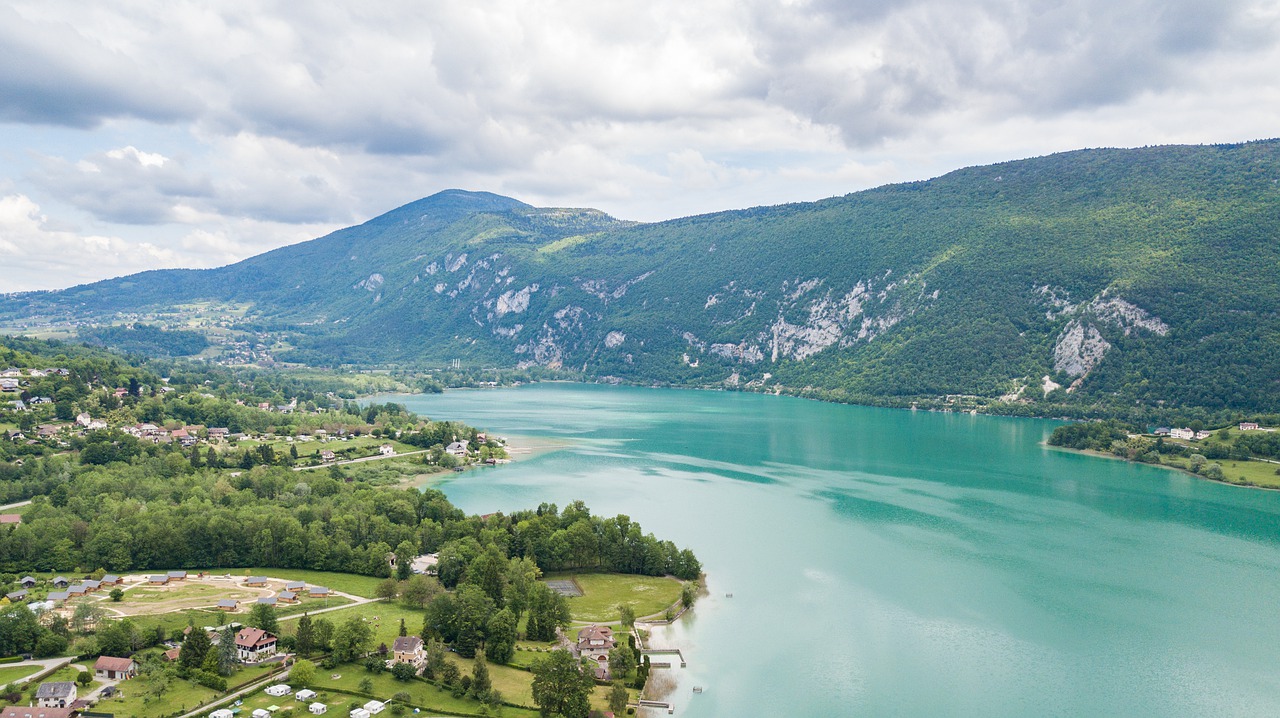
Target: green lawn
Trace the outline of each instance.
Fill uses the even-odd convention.
[[[408,635],[418,635],[422,630],[424,611],[406,608],[398,603],[380,601],[322,614],[316,617],[330,620],[336,627],[352,615],[358,615],[366,619],[373,629],[372,649],[385,642],[389,647],[398,635],[400,618],[404,618]],[[282,628],[288,633],[296,632],[296,615],[282,619]]]
[[[319,571],[306,569],[270,568],[252,567],[254,568],[215,568],[206,570],[206,573],[217,574],[230,574],[237,577],[244,576],[264,576],[293,581],[305,581],[310,586],[321,586],[363,597],[373,597],[375,588],[383,579],[367,576]]]
[[[619,620],[617,606],[624,603],[632,606],[638,618],[661,613],[680,599],[682,584],[675,578],[602,573],[547,575],[548,579],[575,579],[583,592],[584,596],[567,598],[573,620],[583,622],[615,622]]]
[[[244,598],[257,595],[237,587],[222,586],[199,583],[183,583],[167,587],[155,587],[148,585],[139,586],[125,592],[121,604],[141,603],[195,599],[207,599],[211,605],[223,598]]]
[[[167,613],[135,615],[127,618],[132,621],[142,630],[158,625],[164,628],[166,636],[173,636],[179,634],[184,628],[193,623],[198,627],[224,625],[229,622],[238,620],[243,621],[245,615],[219,612],[215,610],[192,609]]]
[[[4,667],[0,667],[0,685],[7,685],[13,681],[36,673],[44,669],[40,666],[8,666]]]
[[[479,714],[481,706],[477,701],[466,699],[454,699],[449,691],[420,681],[401,682],[393,678],[389,673],[371,674],[362,667],[354,664],[346,664],[332,671],[317,668],[316,684],[312,688],[323,695],[328,687],[333,687],[351,691],[358,691],[360,682],[368,677],[373,684],[372,697],[386,701],[397,692],[404,691],[410,693],[412,705],[429,711],[433,709],[466,714]],[[330,693],[330,714],[346,712],[347,704],[357,699],[346,694]],[[501,715],[505,718],[534,718],[538,715],[537,711],[504,706]],[[272,698],[259,692],[254,696],[253,707],[264,707],[272,703],[259,704],[259,698]],[[458,660],[459,667],[466,673],[470,673],[470,661]],[[279,699],[272,699],[277,706],[286,707]],[[336,674],[337,680],[331,677]]]
[[[1215,461],[1222,466],[1225,481],[1229,483],[1250,485],[1269,488],[1280,488],[1280,474],[1275,473],[1280,469],[1280,465],[1261,461],[1240,461],[1224,459]],[[1189,464],[1184,457],[1165,458],[1166,465],[1186,469]]]
[[[179,710],[185,711],[217,699],[223,694],[182,679],[172,678],[168,679],[167,687],[158,698],[153,693],[158,677],[140,676],[119,684],[119,695],[100,701],[94,709],[101,712],[113,713],[119,718],[156,718],[174,713]],[[271,670],[272,666],[244,667],[228,678],[229,691],[259,678]]]

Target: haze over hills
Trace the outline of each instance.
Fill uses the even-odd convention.
[[[738,210],[649,224],[629,223],[590,209],[537,208],[500,195],[449,190],[399,208],[363,224],[217,269],[155,271],[59,291],[11,295],[0,302],[0,316],[11,322],[114,321],[198,301],[248,305],[240,324],[277,332],[292,349],[278,358],[309,363],[438,364],[455,359],[474,365],[562,367],[630,381],[802,390],[827,398],[898,404],[950,395],[972,395],[1037,412],[1061,407],[1194,407],[1256,411],[1280,411],[1280,140],[1223,146],[1173,146],[1126,150],[1085,150],[956,171],[931,180],[884,187],[817,202]]]

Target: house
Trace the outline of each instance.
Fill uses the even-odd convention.
[[[326,587],[314,586],[309,589],[309,597],[328,597],[330,594],[330,590]]]
[[[308,707],[309,712],[315,715],[321,715],[327,712],[327,705],[323,703],[313,702]]]
[[[81,584],[76,584],[69,587],[67,592],[70,597],[84,596],[87,591],[86,587]]]
[[[209,714],[209,718],[233,718],[234,714],[232,710],[223,708],[225,709],[216,710]]]
[[[1239,431],[1253,431],[1261,429],[1258,424],[1253,422],[1240,422],[1239,425]]]
[[[166,574],[170,580],[176,580],[181,581],[186,579],[188,575],[187,571],[183,570],[173,570],[175,571],[170,571]]]
[[[264,692],[269,695],[276,697],[282,697],[291,693],[292,691],[291,687],[286,684],[276,684],[266,688]]]
[[[87,427],[92,421],[91,415],[86,412],[82,412],[76,416],[75,422],[80,426]]]
[[[299,592],[305,590],[306,586],[305,582],[301,581],[291,581],[286,584],[286,590],[293,592]]]
[[[163,653],[164,659],[171,662],[176,661],[179,659],[181,652],[181,647],[175,647]]]
[[[1201,430],[1203,431],[1196,431],[1193,436],[1193,440],[1202,440],[1208,438],[1211,434],[1211,432]]]
[[[332,451],[327,449],[320,451],[320,456],[323,462],[331,462],[336,460],[336,454]]]
[[[255,709],[252,714],[252,718],[270,718],[271,712],[265,709]]]
[[[8,392],[17,391],[20,387],[19,380],[12,378],[0,379],[0,391],[4,391]]]
[[[591,625],[582,629],[578,632],[576,648],[580,656],[589,658],[596,661],[603,660],[607,662],[608,652],[617,646],[613,634],[612,629],[606,626]]]
[[[34,577],[28,575],[21,578],[20,581],[20,585],[24,588],[32,588],[36,585],[37,581]]]
[[[257,604],[264,605],[277,606],[277,597],[259,597],[256,601]]]
[[[420,669],[426,663],[426,655],[422,639],[417,636],[398,637],[394,640],[392,649],[394,662],[409,663]]]
[[[217,608],[221,610],[227,610],[234,611],[239,609],[239,601],[235,599],[222,599],[218,601]]]
[[[47,601],[54,603],[55,605],[59,605],[64,602],[69,598],[69,594],[63,590],[58,592],[50,592],[46,597]]]
[[[20,430],[15,429],[6,432],[5,435],[11,442],[17,442],[25,439],[26,437],[24,433]]]
[[[46,439],[56,436],[59,431],[59,426],[46,424],[38,426],[37,431],[37,435],[39,438]],[[33,399],[32,403],[35,403]]]
[[[455,441],[451,443],[445,448],[445,452],[459,458],[465,457],[467,453],[468,441],[464,440],[462,441]]]
[[[170,578],[166,573],[162,575],[153,575],[149,576],[148,582],[153,585],[168,585]]]
[[[363,708],[354,708],[349,713],[349,718],[370,718],[371,713]]]
[[[69,581],[64,577],[58,576],[53,579],[52,584],[56,587],[61,588],[65,588],[69,585]]]
[[[299,701],[306,701],[312,699],[317,695],[315,691],[308,689],[303,689],[295,692],[295,698]]]
[[[87,593],[91,593],[98,590],[102,584],[100,581],[89,579],[82,581],[82,585],[84,586]]]
[[[277,637],[258,628],[247,627],[242,629],[237,633],[235,641],[239,659],[243,662],[255,662],[276,653]]]
[[[0,718],[70,718],[74,711],[70,707],[60,708],[47,708],[24,706],[6,706],[0,712]]]
[[[26,599],[28,594],[27,590],[24,589],[8,593],[4,596],[12,603],[17,603]]]
[[[296,592],[287,591],[283,591],[277,597],[279,601],[290,603],[297,603],[298,599]]]
[[[250,576],[245,579],[244,585],[249,586],[265,586],[267,582],[267,578],[262,576]]]
[[[35,405],[47,405],[55,403],[52,398],[43,396],[38,396],[36,397],[32,397],[28,404]]]
[[[1153,434],[1157,436],[1170,436],[1170,427],[1159,427],[1154,430]]]
[[[207,433],[209,440],[225,440],[229,435],[229,429],[225,428],[209,428]]]
[[[106,656],[100,656],[94,664],[95,678],[113,680],[125,680],[136,675],[137,671],[136,663],[132,659]]]
[[[379,451],[380,455],[385,456],[393,456],[396,454],[395,450],[393,446],[389,444],[384,444],[379,447]]]
[[[385,709],[385,703],[375,700],[371,700],[364,704],[363,708],[367,711],[369,715],[375,715],[381,712]]]
[[[20,514],[0,514],[0,524],[20,524],[22,519]]]
[[[1188,440],[1194,439],[1195,433],[1191,428],[1171,428],[1168,434],[1173,438]]]
[[[101,580],[101,585],[119,585],[123,584],[123,578],[114,574],[105,574]]]

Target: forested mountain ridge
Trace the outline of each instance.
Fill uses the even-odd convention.
[[[961,170],[927,181],[891,185],[818,202],[754,208],[647,224],[624,223],[592,210],[540,209],[496,195],[449,190],[354,227],[215,270],[150,272],[57,292],[12,295],[0,303],[0,316],[27,321],[133,313],[198,300],[234,301],[252,305],[245,321],[280,332],[294,349],[282,358],[313,363],[429,365],[457,358],[471,364],[564,366],[597,377],[672,384],[745,386],[846,400],[904,405],[918,401],[1031,413],[1156,412],[1173,406],[1250,412],[1280,410],[1280,140],[1244,144],[1079,151]]]

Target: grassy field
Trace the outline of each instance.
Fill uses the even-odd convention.
[[[397,603],[380,601],[356,606],[323,614],[319,617],[330,620],[336,627],[352,615],[359,615],[371,625],[374,637],[372,645],[375,649],[381,642],[390,646],[398,635],[400,618],[404,618],[408,635],[418,635],[422,630],[424,611],[406,608]],[[296,631],[296,615],[281,619],[282,628],[287,634]]]
[[[0,668],[0,685],[5,685],[11,682],[36,673],[44,669],[40,666],[6,666]]]
[[[547,579],[574,579],[582,589],[584,596],[567,598],[572,617],[574,621],[606,623],[619,621],[617,606],[621,604],[631,604],[638,618],[660,613],[679,600],[682,586],[681,582],[673,578],[601,573],[584,574],[550,574]]]
[[[1246,461],[1240,461],[1225,459],[1216,461],[1222,466],[1224,479],[1227,483],[1240,484],[1269,488],[1280,488],[1280,474],[1275,473],[1280,469],[1280,464],[1252,460]],[[1186,459],[1180,458],[1166,459],[1166,466],[1187,469],[1188,463]]]
[[[180,584],[163,587],[156,587],[145,585],[125,591],[123,600],[116,606],[122,606],[135,603],[192,600],[207,601],[211,605],[224,598],[248,599],[257,596],[258,594],[234,586],[184,582]]]
[[[163,627],[167,636],[177,635],[187,626],[193,624],[199,627],[223,625],[229,622],[243,619],[243,615],[221,612],[214,610],[192,609],[188,610],[157,614],[144,614],[127,617],[141,629],[145,630],[155,626]]]
[[[373,597],[375,588],[383,579],[352,574],[326,572],[305,569],[271,568],[216,568],[207,570],[206,573],[219,574],[228,573],[235,577],[248,576],[264,576],[292,581],[305,581],[310,586],[321,586],[363,597]]]
[[[330,699],[330,714],[346,712],[349,703],[358,700],[363,703],[364,699],[337,693],[326,693],[326,688],[338,688],[350,691],[358,691],[360,683],[367,678],[373,683],[371,695],[376,699],[386,701],[396,693],[402,691],[410,693],[412,705],[429,711],[433,709],[450,712],[476,715],[480,713],[481,704],[474,700],[453,698],[448,690],[419,681],[402,682],[393,678],[389,673],[371,674],[361,667],[353,664],[347,664],[333,671],[318,669],[313,689]],[[256,708],[273,704],[287,708],[287,703],[259,692],[244,704]],[[501,715],[505,718],[535,718],[539,713],[534,710],[503,706]],[[470,661],[459,661],[459,666],[465,674],[470,672]],[[289,697],[288,703],[297,703]],[[263,703],[264,698],[273,702]]]
[[[165,689],[158,697],[154,695],[157,678],[152,676],[141,676],[119,684],[120,693],[113,697],[100,701],[94,709],[101,712],[113,713],[120,717],[153,718],[172,713],[177,709],[187,710],[216,699],[223,694],[188,681],[179,679],[169,679]],[[228,678],[229,691],[259,678],[268,672],[272,666],[244,667]]]

